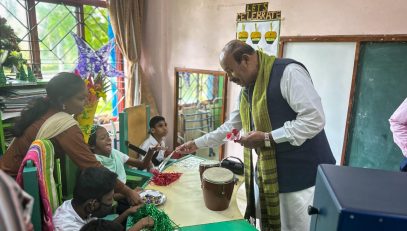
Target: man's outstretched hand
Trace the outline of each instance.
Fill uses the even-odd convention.
[[[194,141],[188,141],[188,142],[183,144],[179,146],[175,149],[176,152],[182,154],[189,154],[194,152],[199,149],[198,148],[195,143]]]

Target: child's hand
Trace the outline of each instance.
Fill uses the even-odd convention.
[[[148,227],[153,227],[154,225],[154,220],[149,216],[148,216],[141,219],[128,230],[129,231],[138,231]]]
[[[162,145],[158,144],[155,146],[151,146],[150,145],[149,150],[152,149],[153,151],[168,150],[168,147],[160,146]]]
[[[118,193],[114,193],[113,197],[115,201],[116,200],[117,201],[122,199],[126,199],[126,196],[124,194]]]
[[[188,142],[181,145],[177,147],[176,147],[175,151],[180,154],[189,154],[194,152],[198,150],[198,148],[194,141],[188,141]]]
[[[137,186],[137,187],[133,189],[134,191],[140,194],[141,191],[142,193],[143,189],[143,188]]]
[[[127,216],[129,215],[137,212],[139,208],[142,208],[140,207],[144,206],[144,204],[138,204],[140,205],[132,206],[124,212],[128,215]]]
[[[160,150],[163,148],[159,145],[161,144],[156,144],[158,145],[152,146],[149,147],[148,152],[155,152]]]
[[[143,203],[143,202],[139,194],[139,193],[134,192],[134,191],[126,186],[126,194],[128,202],[132,205],[144,204]]]
[[[149,216],[143,218],[138,222],[142,223],[143,228],[149,227],[153,227],[154,225],[154,220]]]
[[[172,151],[168,149],[166,149],[166,151],[164,153],[164,157],[166,157],[172,153]]]

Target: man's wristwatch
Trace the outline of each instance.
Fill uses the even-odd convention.
[[[271,134],[266,132],[265,135],[265,147],[271,147],[270,135]]]

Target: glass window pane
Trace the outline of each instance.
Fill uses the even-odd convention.
[[[85,39],[92,48],[96,50],[100,48],[104,45],[109,41],[108,32],[108,11],[106,8],[102,8],[90,6],[84,6],[85,35]]]
[[[72,72],[74,69],[76,60],[78,55],[74,39],[70,34],[71,31],[76,32],[78,23],[76,17],[76,7],[71,6],[67,6],[63,4],[56,4],[41,2],[36,5],[36,11],[37,15],[39,44],[41,53],[41,70],[44,78],[48,78],[54,76],[57,72],[67,71]]]
[[[17,37],[21,40],[18,45],[24,58],[26,59],[28,63],[31,63],[30,58],[30,51],[29,53],[30,48],[28,32],[27,20],[25,6],[26,6],[26,2],[22,0],[0,0],[0,16],[6,19],[8,24],[14,31]],[[9,74],[10,69],[5,69],[6,74]]]
[[[29,64],[31,64],[32,51],[28,26],[27,10],[35,9],[36,13],[36,23],[38,24],[33,26],[38,32],[38,38],[32,38],[38,42],[40,52],[41,72],[44,79],[49,79],[59,72],[66,71],[73,71],[78,60],[78,53],[75,41],[70,32],[77,33],[80,27],[78,18],[80,7],[75,6],[65,5],[63,1],[54,1],[57,3],[49,3],[45,1],[35,1],[35,6],[30,9],[26,9],[27,0],[0,0],[0,15],[8,20],[8,24],[15,30],[17,36],[23,40],[19,44],[23,58],[27,59]],[[83,28],[85,40],[94,50],[98,50],[104,45],[114,36],[112,32],[108,30],[109,23],[108,18],[108,10],[105,8],[86,5],[83,5]],[[124,83],[116,83],[117,79],[112,77],[111,81],[118,86],[111,89],[107,94],[107,102],[101,101],[98,108],[98,113],[109,113],[118,107],[118,103],[122,102],[124,91]],[[113,50],[109,56],[109,60],[115,67],[117,54]],[[6,75],[10,72],[6,70]],[[117,89],[121,90],[117,94]]]

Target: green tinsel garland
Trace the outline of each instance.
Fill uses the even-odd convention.
[[[154,220],[154,226],[149,229],[145,229],[147,230],[158,231],[171,231],[180,227],[177,225],[170,219],[166,213],[158,209],[155,205],[151,204],[145,204],[143,207],[139,208],[137,212],[129,216],[127,220],[127,227],[131,227],[144,217],[149,216]]]

